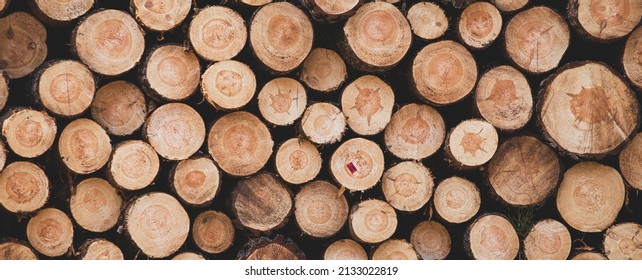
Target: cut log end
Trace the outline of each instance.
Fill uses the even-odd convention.
[[[394,239],[390,239],[379,245],[372,255],[372,260],[418,260],[417,254],[413,247],[413,245],[404,240]]]
[[[367,75],[358,78],[344,88],[341,98],[341,104],[342,110],[346,118],[347,125],[356,133],[360,135],[373,135],[383,131],[390,121],[395,100],[395,96],[392,88],[377,76]]]
[[[297,224],[304,233],[315,238],[327,238],[336,234],[344,225],[348,217],[349,207],[346,198],[342,195],[338,195],[339,189],[330,183],[325,181],[313,181],[304,186],[295,197],[294,212]]]
[[[47,33],[43,25],[35,17],[23,12],[16,12],[0,18],[0,58],[0,72],[6,72],[10,79],[15,79],[24,77],[30,74],[43,63],[48,53],[46,41],[47,37]]]
[[[151,145],[141,140],[128,140],[122,142],[115,147],[111,156],[107,172],[109,177],[117,187],[127,190],[140,190],[150,185],[156,177],[160,168],[160,161],[157,154]]]
[[[344,61],[338,53],[330,49],[318,48],[314,48],[310,53],[303,63],[300,75],[300,80],[313,90],[325,93],[329,93],[338,90],[347,77],[347,69]]]
[[[221,183],[220,172],[212,160],[207,157],[198,157],[196,158],[188,159],[178,162],[172,173],[171,182],[173,189],[181,200],[192,206],[204,206],[212,202],[219,190]]]
[[[116,81],[105,85],[96,92],[95,98],[91,106],[91,114],[93,119],[104,128],[109,133],[116,136],[125,136],[130,135],[140,128],[144,122],[147,115],[147,108],[144,95],[136,85],[126,81]]]
[[[419,2],[411,7],[408,11],[407,18],[414,34],[420,38],[426,40],[431,40],[439,38],[445,34],[449,26],[448,18],[441,7],[434,3],[430,2]]]
[[[305,111],[301,121],[301,128],[302,132],[311,142],[322,145],[325,144],[331,144],[340,141],[346,129],[346,119],[342,111],[338,108],[330,103],[321,102],[310,105]]]
[[[292,124],[303,114],[307,104],[307,95],[303,85],[294,79],[285,77],[279,77],[267,82],[258,94],[258,102],[259,110],[264,119],[273,125],[282,126],[287,126]]]
[[[63,130],[60,136],[58,144],[58,149],[62,160],[66,167],[72,171],[79,174],[87,174],[92,173],[100,169],[108,162],[112,149],[109,136],[101,126],[91,120],[82,118],[75,120],[68,124]]]
[[[324,260],[367,260],[368,256],[362,246],[358,243],[350,239],[342,239],[334,242],[327,247],[324,253]]]
[[[520,244],[517,234],[511,223],[507,219],[502,216],[493,214],[488,214],[479,218],[469,226],[466,243],[472,258],[480,260],[511,260],[517,257]]]
[[[50,183],[44,171],[38,166],[32,163],[23,161],[19,161],[9,164],[0,174],[0,204],[11,213],[29,213],[37,210],[43,207],[49,197],[50,189]]]
[[[7,152],[5,144],[1,139],[0,141],[0,171],[1,173],[3,169],[4,170],[5,165],[7,162]]]
[[[67,24],[87,13],[93,6],[95,1],[93,0],[78,0],[58,1],[36,0],[32,0],[31,3],[36,12],[36,15],[40,16],[43,21],[58,25]]]
[[[528,4],[529,0],[493,0],[491,1],[500,11],[508,13],[514,12],[524,7]]]
[[[178,26],[184,21],[191,9],[192,1],[190,0],[175,0],[171,1],[153,0],[132,0],[130,3],[130,7],[137,20],[140,21],[142,25],[153,31],[164,32],[171,30]]]
[[[642,18],[642,0],[573,0],[569,2],[567,13],[572,26],[580,33],[592,39],[599,41],[612,41],[623,37],[629,34],[638,24]]]
[[[107,240],[103,239],[95,239],[86,241],[81,247],[80,252],[80,260],[124,260],[123,254],[120,248],[113,243]]]
[[[567,228],[561,223],[555,220],[549,219],[541,221],[534,225],[524,240],[524,253],[527,259],[532,260],[563,260],[567,259],[571,250],[572,241],[571,236]]]
[[[4,71],[0,71],[0,110],[2,110],[5,106],[9,97],[9,80],[8,75],[6,75]]]
[[[540,74],[556,68],[569,45],[570,33],[566,22],[563,17],[553,10],[547,7],[538,6],[519,13],[510,20],[505,29],[505,48],[509,57],[517,66],[530,73]]]
[[[344,25],[343,30],[345,37],[344,48],[347,56],[352,58],[348,60],[355,68],[366,71],[383,71],[392,67],[401,61],[407,52],[410,46],[412,37],[412,32],[408,21],[400,11],[393,5],[382,1],[378,2],[366,3],[357,10],[356,14],[350,17]]]
[[[281,235],[278,235],[273,239],[263,237],[256,240],[250,240],[246,246],[246,250],[239,253],[238,258],[244,260],[305,260],[306,258],[304,253],[299,248],[297,244]]]
[[[48,65],[41,71],[36,79],[34,86],[36,91],[37,98],[44,107],[53,114],[63,117],[74,117],[79,115],[88,109],[93,99],[96,88],[95,80],[91,72],[81,63],[71,60],[61,60]]]
[[[573,260],[608,260],[603,254],[596,252],[581,252],[570,259]]]
[[[185,210],[175,198],[167,194],[158,192],[150,192],[139,197],[130,204],[124,213],[125,217],[125,227],[131,239],[138,248],[146,255],[153,258],[161,258],[169,256],[178,250],[183,244],[187,238],[190,226],[190,221],[188,215]]]
[[[351,191],[364,191],[373,187],[380,179],[384,170],[384,156],[382,150],[375,142],[362,138],[353,138],[341,144],[333,154],[330,159],[330,172],[334,179],[343,187]]]
[[[446,221],[452,223],[463,223],[469,220],[476,215],[480,208],[481,204],[481,198],[479,190],[473,182],[460,177],[451,177],[442,181],[437,187],[434,196],[434,207],[438,214]]]
[[[540,204],[552,194],[559,181],[561,170],[560,162],[556,154],[547,146],[532,136],[519,136],[509,139],[501,144],[494,156],[488,164],[487,173],[488,180],[495,193],[505,202],[514,206],[531,206]]]
[[[307,7],[314,18],[318,20],[332,23],[346,18],[354,13],[356,9],[360,6],[361,2],[360,0],[346,0],[342,1],[320,0],[303,0],[302,3]]]
[[[275,157],[275,168],[279,175],[287,182],[293,184],[302,184],[308,182],[317,176],[322,166],[322,159],[320,154],[316,147],[313,144],[306,140],[297,138],[293,138],[284,142],[277,151]]]
[[[191,261],[206,260],[202,255],[197,253],[191,252],[182,252],[184,253],[180,253],[173,257],[172,260],[186,260]]]
[[[627,145],[622,151],[619,155],[619,165],[622,175],[628,184],[634,188],[638,190],[642,190],[642,134],[637,134]]]
[[[265,125],[255,116],[246,112],[234,112],[224,116],[214,123],[209,132],[208,141],[208,150],[214,160],[223,171],[233,176],[246,176],[251,175],[259,171],[268,161],[272,153],[274,144],[269,131]]]
[[[162,157],[169,160],[183,160],[188,158],[198,151],[205,139],[205,125],[201,116],[191,107],[185,104],[179,103],[170,103],[162,106],[153,111],[147,119],[144,129],[147,139],[156,152]]]
[[[418,210],[425,205],[433,194],[434,184],[432,175],[429,169],[420,163],[412,161],[406,161],[395,165],[386,171],[383,176],[381,187],[384,195],[386,199],[391,206],[398,210],[412,212]]]
[[[240,181],[232,192],[231,198],[233,211],[241,225],[250,230],[261,232],[267,232],[278,228],[284,225],[292,209],[293,204],[292,199],[292,195],[286,186],[276,175],[266,172],[262,172],[251,177]]]
[[[642,235],[638,233],[642,232],[642,226],[638,223],[623,223],[612,226],[605,232],[603,244],[605,255],[611,260],[642,260]]]
[[[0,15],[2,15],[8,7],[11,1],[12,0],[0,0]]]
[[[448,40],[430,44],[419,51],[414,59],[412,69],[412,82],[415,90],[419,97],[430,103],[440,106],[453,104],[463,99],[471,93],[476,82],[477,78],[477,64],[470,52],[464,47],[457,42]]]
[[[435,153],[443,143],[446,135],[446,130],[443,118],[435,109],[427,105],[413,104],[409,104],[404,106],[395,113],[393,115],[389,124],[386,128],[384,134],[385,143],[389,151],[394,155],[402,159],[408,159],[421,160]]]
[[[483,118],[494,126],[501,130],[513,131],[524,127],[530,119],[533,111],[533,98],[531,93],[531,89],[524,75],[516,69],[510,66],[498,66],[483,74],[479,81],[475,91],[475,103],[478,110]]]
[[[211,6],[199,11],[190,23],[188,36],[191,45],[199,56],[209,61],[221,61],[233,58],[243,49],[247,39],[247,30],[243,18],[235,11],[229,8],[221,6]]]
[[[272,71],[278,73],[286,73],[298,68],[312,49],[313,33],[313,28],[311,23],[307,16],[298,8],[292,4],[285,2],[274,2],[266,5],[258,9],[254,15],[250,24],[249,43],[254,53],[263,64]]]
[[[461,168],[468,168],[481,166],[490,160],[496,152],[498,145],[499,137],[496,130],[490,123],[480,120],[473,119],[463,121],[454,128],[447,137],[445,149],[447,155],[455,166]]]
[[[445,227],[437,222],[433,221],[422,221],[413,230],[411,234],[410,241],[418,255],[424,260],[443,260],[449,255],[451,248],[451,239],[449,234]]]
[[[636,88],[642,90],[642,28],[637,28],[628,38],[626,42],[622,59],[623,68],[625,73],[628,78]]]
[[[584,232],[599,232],[604,230],[614,222],[624,203],[625,195],[625,187],[621,176],[614,168],[594,162],[582,162],[575,165],[566,171],[557,193],[557,208],[562,217],[569,225],[578,230]]]
[[[237,109],[246,105],[253,98],[256,88],[256,78],[254,73],[248,65],[234,60],[229,60],[216,63],[210,66],[202,75],[201,90],[204,97],[211,105],[218,109],[227,110]]]
[[[397,228],[397,216],[394,208],[384,201],[374,199],[370,200],[366,200],[354,205],[351,210],[349,218],[349,225],[350,231],[355,239],[365,243],[374,244],[382,242],[390,238]]]
[[[104,179],[96,178],[92,178],[81,181],[77,186],[70,199],[70,211],[76,223],[86,230],[93,232],[104,232],[114,227],[118,221],[123,200],[115,188]]]
[[[80,59],[93,71],[106,76],[117,76],[133,68],[140,60],[145,48],[145,42],[143,33],[137,23],[129,14],[119,10],[108,9],[94,13],[84,18],[75,30],[72,36],[72,45]]]
[[[20,108],[12,111],[2,124],[2,135],[6,140],[9,147],[13,152],[22,157],[29,158],[34,158],[43,154],[49,150],[53,144],[56,136],[57,130],[55,119],[48,115],[47,113],[31,109]]]
[[[55,208],[47,208],[40,211],[33,217],[29,221],[27,225],[27,237],[30,243],[37,251],[46,256],[53,257],[61,256],[68,252],[72,245],[74,232],[72,223],[65,213]]]
[[[151,96],[156,97],[162,100],[177,101],[183,100],[192,95],[198,86],[200,81],[200,65],[197,57],[188,49],[179,45],[166,45],[155,49],[146,60],[141,79],[145,85]]]
[[[36,260],[38,259],[36,255],[32,249],[18,241],[8,240],[0,242],[0,260]]]
[[[630,138],[637,129],[640,123],[640,106],[633,92],[614,70],[602,63],[589,61],[568,64],[553,75],[542,89],[538,106],[539,120],[544,133],[563,151],[577,157],[590,158],[600,158],[613,153],[626,141]]]
[[[210,210],[203,212],[197,216],[194,222],[192,232],[192,236],[195,242],[200,249],[208,253],[217,254],[225,251],[231,247],[233,243],[235,234],[234,227],[229,217],[222,213]]]
[[[476,2],[466,7],[461,14],[458,23],[458,35],[467,46],[476,49],[482,49],[491,45],[499,35],[502,28],[502,19],[501,15],[495,6],[487,2]]]

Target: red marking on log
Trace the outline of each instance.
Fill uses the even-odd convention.
[[[358,171],[357,170],[357,169],[355,165],[351,162],[346,165],[349,171],[353,174]]]

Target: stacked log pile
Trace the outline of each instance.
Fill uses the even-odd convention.
[[[245,0],[17,1],[0,0],[0,100],[2,135],[0,142],[0,259],[620,259],[642,259],[642,147],[640,101],[642,83],[642,0],[494,1]]]

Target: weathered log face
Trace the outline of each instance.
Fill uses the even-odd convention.
[[[0,70],[7,73],[10,79],[21,78],[28,75],[44,62],[48,52],[48,48],[46,43],[47,33],[43,25],[35,17],[23,12],[17,12],[4,17],[0,18],[0,34],[6,34],[0,37]]]

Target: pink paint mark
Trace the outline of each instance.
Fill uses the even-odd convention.
[[[346,165],[346,166],[351,173],[354,174],[354,173],[358,171],[357,170],[356,166],[351,162]]]

